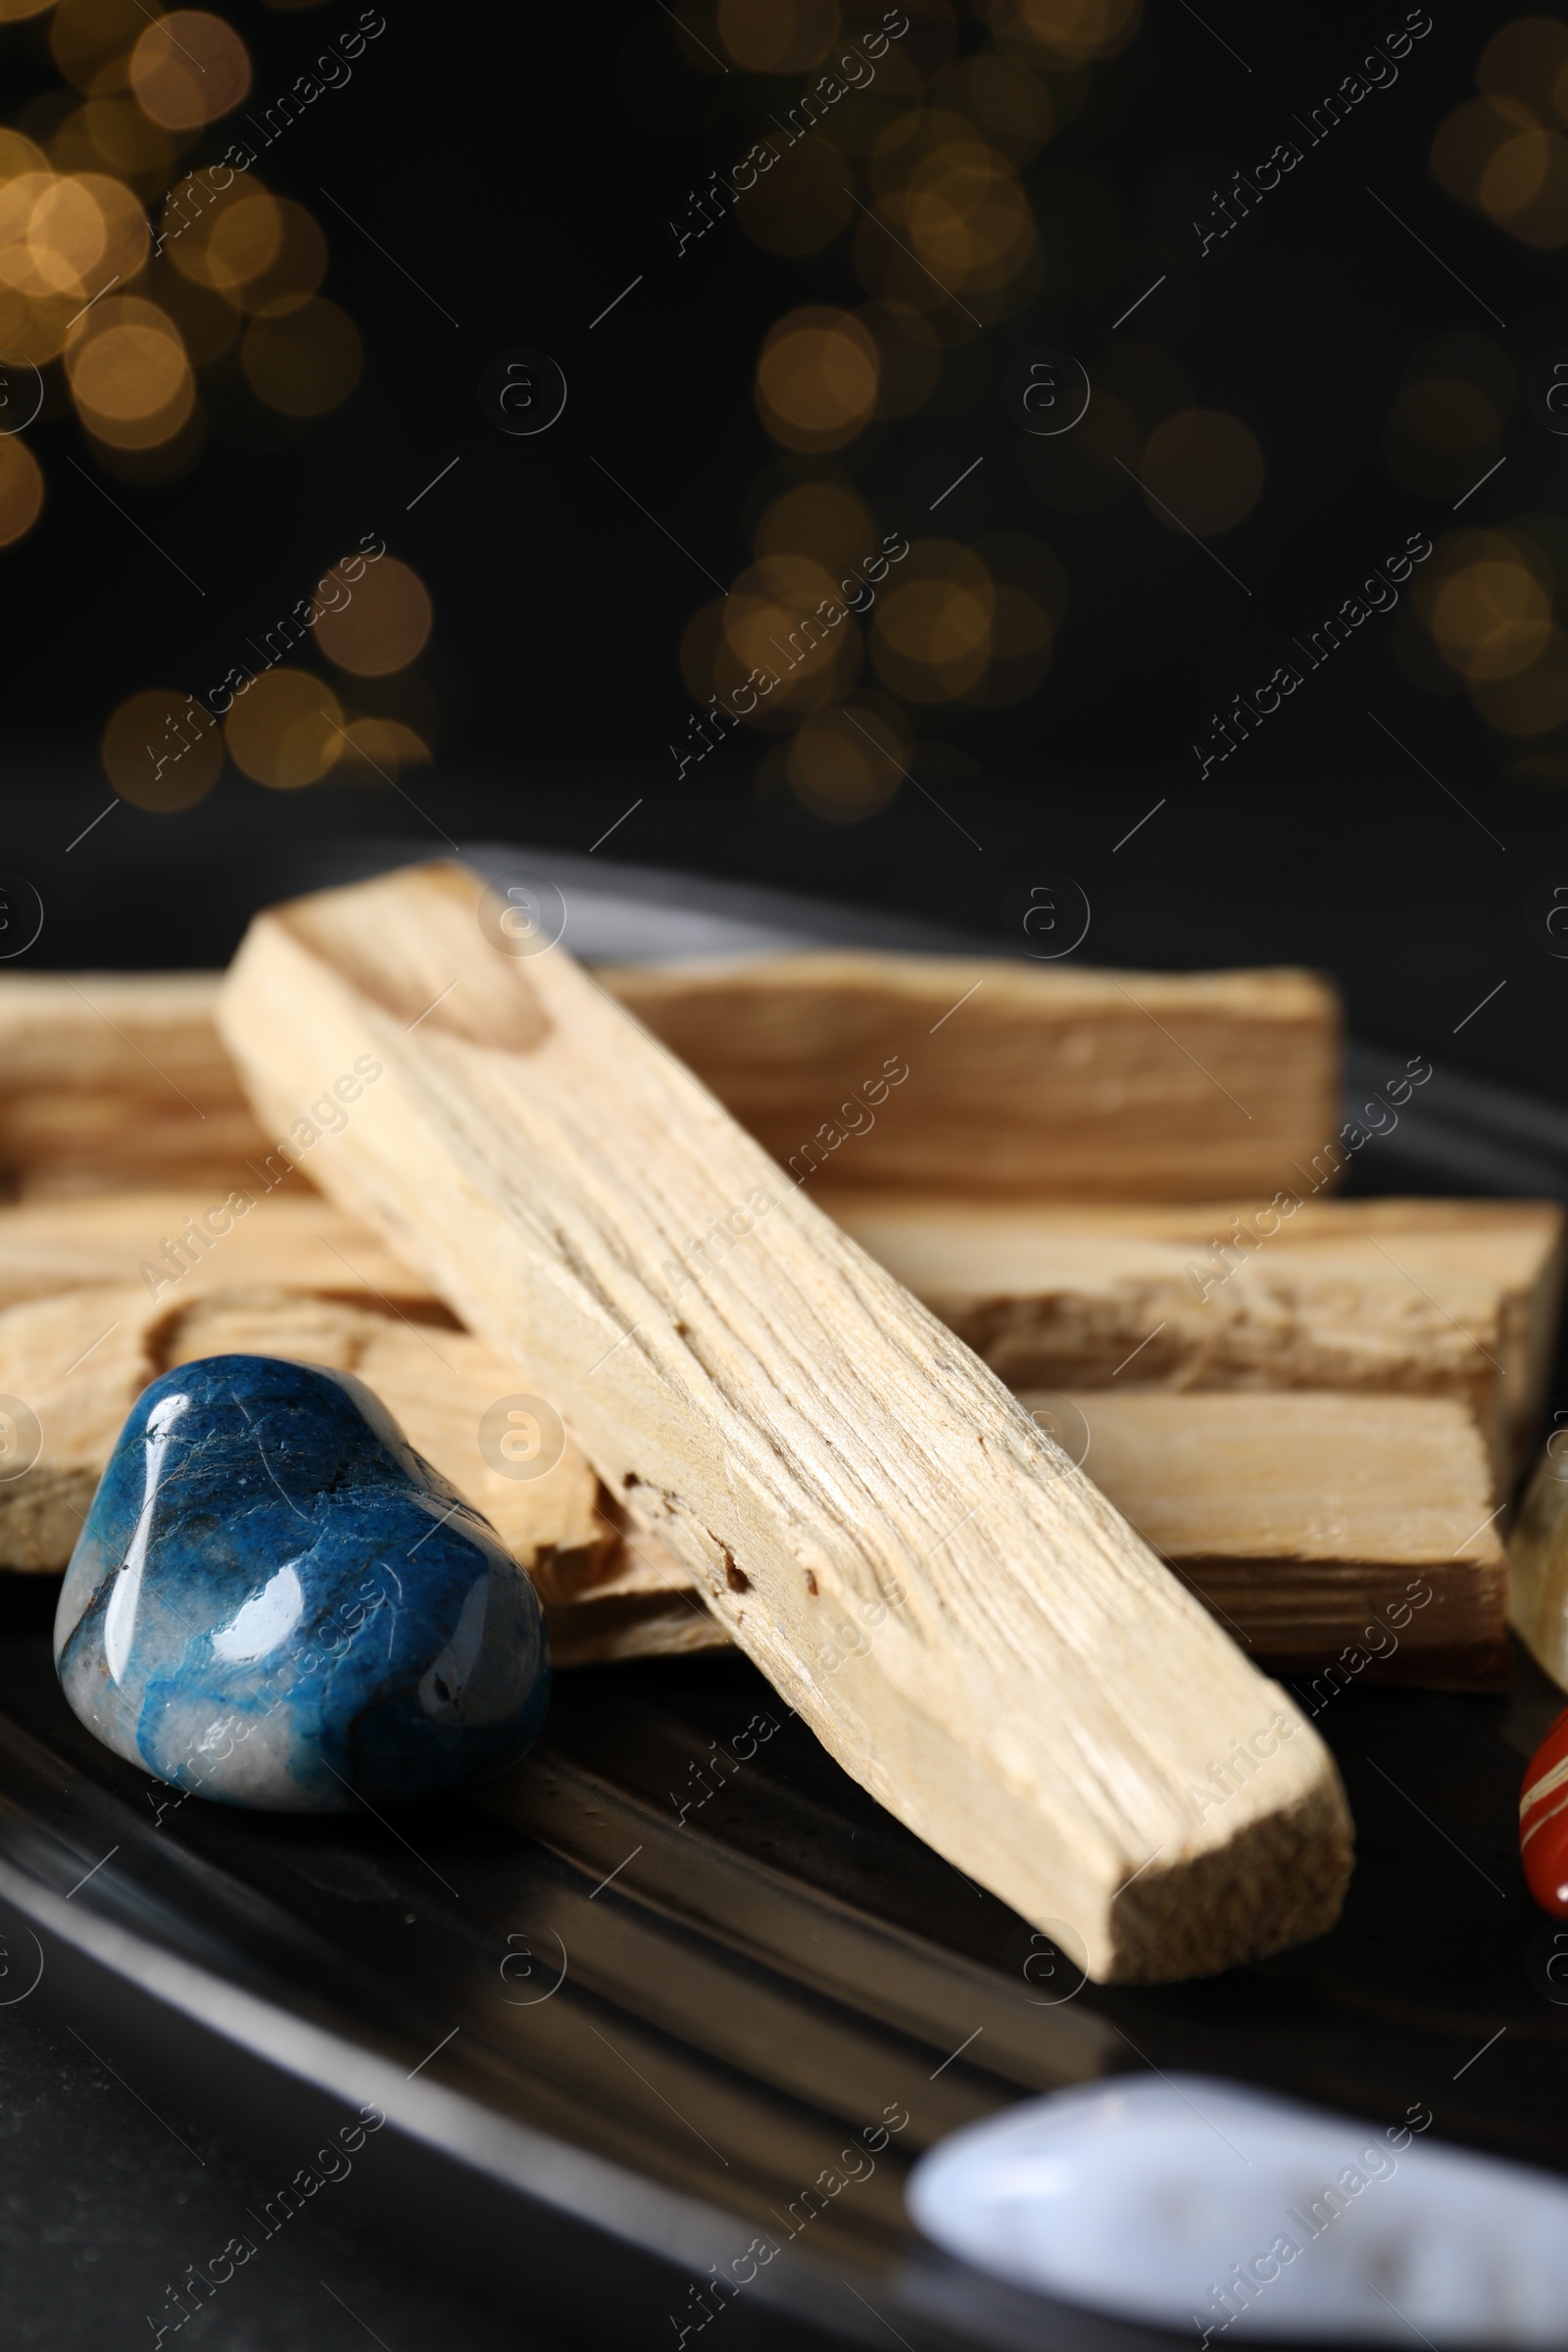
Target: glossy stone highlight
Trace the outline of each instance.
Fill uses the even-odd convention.
[[[230,1354],[177,1367],[143,1393],[121,1434],[64,1581],[55,1626],[56,1667],[72,1709],[114,1751],[166,1781],[221,1802],[271,1810],[349,1811],[360,1796],[375,1807],[434,1796],[514,1761],[535,1738],[549,1701],[550,1667],[542,1615],[531,1582],[483,1520],[410,1445],[376,1396],[349,1373],[260,1357]]]
[[[1526,1772],[1520,1805],[1522,1862],[1531,1892],[1542,1908],[1559,1917],[1568,1917],[1568,1713],[1567,1709],[1556,1718]]]
[[[1425,2137],[1436,2118],[1419,2100],[1394,2125],[1336,2114],[1213,2079],[1146,2073],[1021,2102],[936,2144],[915,2165],[906,2192],[912,2217],[930,2238],[973,2265],[1035,2291],[1185,2335],[1195,2352],[1228,2339],[1432,2346],[1568,2347],[1568,2184],[1555,2176]]]

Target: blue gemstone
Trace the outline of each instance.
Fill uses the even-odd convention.
[[[183,1365],[162,1376],[140,1397],[118,1441],[64,1581],[55,1625],[56,1667],[72,1709],[114,1751],[165,1781],[225,1803],[273,1810],[329,1811],[426,1799],[514,1762],[534,1740],[548,1705],[551,1672],[541,1610],[530,1581],[487,1524],[408,1443],[380,1401],[349,1373],[236,1353]]]

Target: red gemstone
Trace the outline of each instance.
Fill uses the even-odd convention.
[[[1568,1918],[1568,1713],[1566,1709],[1555,1721],[1527,1770],[1520,1803],[1521,1848],[1526,1878],[1533,1896],[1544,1910]]]

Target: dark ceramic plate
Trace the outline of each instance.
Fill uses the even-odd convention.
[[[564,1675],[544,1738],[524,1764],[468,1797],[392,1818],[291,1820],[182,1802],[95,1744],[64,1709],[49,1661],[53,1582],[8,1577],[0,1634],[0,1959],[17,1989],[43,1964],[35,1994],[98,2046],[135,2054],[190,2115],[217,2115],[288,2162],[367,2104],[390,2119],[360,2160],[414,2245],[568,2341],[673,2347],[717,2327],[719,2346],[843,2341],[1127,2351],[1176,2340],[1006,2290],[922,2243],[906,2217],[901,2189],[910,2159],[940,2135],[1026,2093],[1138,2067],[1204,2070],[1395,2123],[1419,2106],[1445,2136],[1568,2172],[1568,2018],[1544,1970],[1551,1937],[1524,1889],[1515,1843],[1520,1764],[1560,1700],[1526,1670],[1509,1699],[1348,1687],[1317,1717],[1350,1789],[1361,1856],[1343,1923],[1318,1943],[1202,1984],[1129,1991],[1026,1980],[1024,1924],[914,1839],[843,1775],[739,1657],[711,1656]],[[970,947],[923,927],[764,894],[541,855],[569,903],[567,943],[592,957],[824,941]],[[1440,1069],[1414,1114],[1356,1165],[1361,1189],[1568,1194],[1568,1115]],[[895,2125],[871,2171],[838,2151]],[[824,2170],[859,2173],[827,2201],[803,2195]],[[1377,1083],[1389,1056],[1354,1051],[1355,1085]]]

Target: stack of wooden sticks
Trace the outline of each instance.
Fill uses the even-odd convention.
[[[1357,1673],[1490,1688],[1506,1672],[1504,1553],[1497,1524],[1542,1413],[1563,1274],[1563,1218],[1551,1203],[1334,1199],[1342,1163],[1338,1004],[1320,980],[1279,970],[1184,977],[823,952],[691,967],[603,968],[598,978],[703,1079],[808,1196],[992,1366],[1250,1652],[1279,1671],[1314,1676],[1351,1654]],[[484,1412],[520,1386],[516,1362],[463,1330],[425,1282],[319,1196],[310,1178],[355,1111],[328,1093],[277,1135],[258,1126],[215,1024],[219,976],[80,974],[0,980],[0,1157],[14,1197],[0,1211],[0,1393],[30,1407],[43,1435],[38,1459],[0,1487],[0,1567],[62,1569],[115,1436],[139,1388],[172,1364],[227,1349],[291,1355],[356,1370],[529,1566],[547,1601],[558,1660],[568,1665],[713,1645],[729,1639],[677,1559],[595,1476],[569,1433],[559,1460],[535,1477],[480,1451]],[[671,1300],[715,1280],[740,1237],[718,1222],[663,1261]],[[1379,1123],[1430,1074],[1420,1061],[1392,1067]]]

